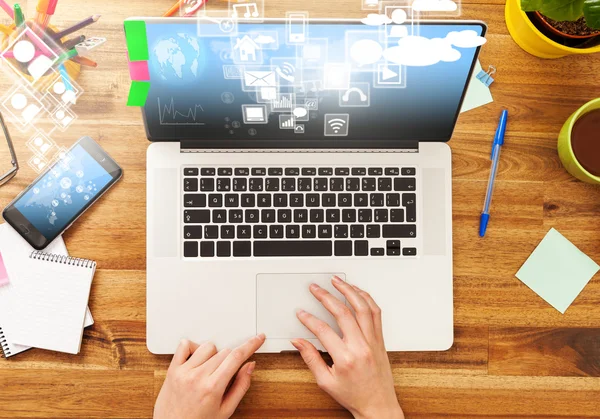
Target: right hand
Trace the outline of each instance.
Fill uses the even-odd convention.
[[[304,339],[295,339],[291,341],[315,377],[318,385],[358,419],[403,419],[404,415],[396,396],[391,368],[383,340],[381,310],[369,294],[354,286],[349,284],[334,276],[332,280],[333,286],[344,295],[354,310],[357,316],[341,301],[324,289],[315,284],[311,284],[310,291],[335,318],[343,334],[343,338],[339,337],[327,323],[302,310],[298,310],[297,317],[320,341],[335,362],[331,368],[327,365],[313,344]]]

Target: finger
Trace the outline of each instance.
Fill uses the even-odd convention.
[[[354,316],[349,308],[341,301],[335,297],[326,290],[320,287],[316,284],[311,284],[309,288],[311,292],[334,317],[342,332],[345,339],[346,338],[352,340],[362,339],[362,334],[355,317]]]
[[[233,350],[215,371],[213,375],[219,385],[226,386],[231,379],[245,361],[261,347],[265,340],[265,334],[260,334],[250,339],[246,342]]]
[[[227,392],[222,403],[222,409],[227,417],[231,416],[249,389],[251,384],[251,375],[255,368],[256,362],[248,362],[238,372],[233,384]]]
[[[368,341],[369,341],[375,338],[374,326],[374,322],[369,304],[366,301],[353,286],[347,283],[338,277],[333,275],[332,283],[336,289],[342,293],[353,308],[356,315],[356,320],[361,330]]]
[[[298,350],[304,361],[309,369],[313,374],[318,384],[321,385],[332,377],[331,372],[329,368],[318,351],[313,344],[304,339],[295,339],[291,341],[292,345]]]
[[[383,344],[384,340],[383,336],[382,317],[382,312],[380,307],[376,303],[370,294],[355,286],[353,286],[370,307],[371,313],[373,320],[374,330],[376,338]]]
[[[181,340],[171,361],[170,368],[173,367],[183,365],[194,352],[198,347],[198,345],[186,339]]]
[[[218,368],[231,352],[231,349],[227,348],[221,350],[215,355],[198,368],[203,373],[212,374]]]
[[[330,354],[335,363],[336,359],[341,360],[346,351],[346,346],[342,340],[332,328],[328,324],[309,313],[303,310],[298,310],[297,316],[301,323],[315,335]]]
[[[199,346],[189,359],[186,365],[189,365],[190,368],[194,368],[199,366],[203,364],[217,353],[216,346],[211,342],[206,342]]]

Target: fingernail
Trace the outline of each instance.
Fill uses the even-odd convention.
[[[313,283],[309,286],[310,290],[315,291],[319,289],[320,288],[317,284]]]
[[[303,347],[302,343],[294,339],[290,341],[291,343],[296,349],[301,350]]]
[[[333,282],[338,283],[338,284],[344,282],[336,275],[335,274],[332,278]]]
[[[261,340],[264,340],[266,337],[267,336],[263,333],[261,333],[256,336],[256,337]]]
[[[298,316],[302,315],[306,313],[304,310],[300,309],[296,311],[297,316]]]
[[[251,362],[248,367],[247,372],[249,375],[252,374],[255,369],[256,363],[257,362]]]

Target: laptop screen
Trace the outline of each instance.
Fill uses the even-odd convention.
[[[268,147],[368,147],[371,142],[398,148],[407,141],[446,141],[450,139],[464,94],[480,46],[484,41],[485,25],[476,22],[401,24],[385,21],[364,23],[349,21],[338,22],[324,21],[271,21],[260,23],[244,23],[227,20],[212,21],[150,20],[147,24],[151,88],[144,108],[148,136],[152,140],[205,140],[210,143],[248,146],[257,142]]]

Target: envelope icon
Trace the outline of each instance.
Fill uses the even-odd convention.
[[[247,87],[277,87],[276,76],[274,71],[244,71],[244,82]]]

